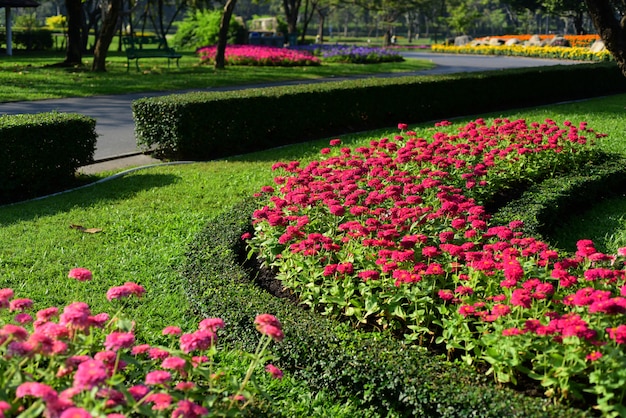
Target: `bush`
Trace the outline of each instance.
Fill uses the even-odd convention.
[[[195,10],[187,13],[183,21],[179,23],[177,31],[174,38],[174,45],[177,47],[187,47],[198,48],[202,46],[216,44],[218,39],[220,20],[223,13],[219,10]],[[230,21],[228,35],[228,43],[234,44],[239,43],[244,43],[245,39],[245,29],[233,16]]]
[[[205,160],[240,154],[318,138],[391,126],[399,121],[414,123],[463,115],[584,98],[626,90],[626,81],[614,64],[586,64],[579,65],[459,74],[433,77],[423,76],[410,76],[384,79],[376,78],[225,92],[205,92],[140,99],[132,103],[138,143],[142,148],[155,149],[158,155],[173,159]]]
[[[75,181],[76,169],[92,162],[96,144],[95,120],[82,115],[51,112],[39,114],[7,115],[0,116],[0,145],[3,151],[0,155],[0,202],[5,203],[16,200],[16,197],[25,198],[30,197],[66,186],[72,185]]]
[[[212,220],[190,246],[182,273],[186,280],[186,292],[192,305],[199,315],[210,317],[219,313],[231,330],[227,338],[232,337],[244,350],[255,345],[255,335],[249,328],[249,321],[262,312],[272,312],[281,318],[285,339],[274,351],[276,365],[308,383],[312,391],[328,391],[340,402],[356,402],[363,417],[394,416],[458,417],[467,416],[499,417],[582,416],[581,411],[551,404],[549,400],[527,397],[506,387],[496,387],[488,378],[477,373],[461,363],[449,363],[441,356],[406,346],[387,333],[370,333],[358,331],[296,306],[285,299],[277,298],[260,288],[252,279],[258,270],[249,265],[244,265],[245,250],[241,235],[250,230],[251,215],[256,206],[253,201],[247,200]]]

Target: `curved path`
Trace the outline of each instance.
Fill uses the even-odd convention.
[[[82,114],[95,118],[97,122],[96,129],[99,136],[95,153],[95,160],[100,161],[138,154],[138,150],[134,134],[134,122],[132,117],[131,106],[132,101],[144,97],[172,94],[176,92],[156,92],[109,96],[102,96],[22,102],[0,103],[0,114],[39,113],[53,111]],[[403,56],[430,60],[437,65],[434,69],[412,73],[413,74],[444,74],[513,68],[546,66],[560,64],[573,64],[577,62],[542,59],[493,56],[482,56],[439,54],[427,52],[405,52]],[[268,86],[266,85],[243,86],[219,88],[211,88],[210,91],[230,90]],[[296,84],[301,82],[297,81],[278,84]],[[335,78],[322,80],[317,82],[338,80]]]

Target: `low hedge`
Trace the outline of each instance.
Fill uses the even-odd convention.
[[[190,248],[182,272],[186,282],[186,292],[196,313],[203,317],[217,316],[224,319],[229,331],[226,337],[229,342],[248,350],[254,349],[258,336],[249,326],[257,314],[268,312],[275,315],[282,321],[285,338],[280,344],[275,344],[272,349],[276,357],[274,363],[309,385],[313,391],[325,389],[334,395],[338,403],[349,399],[359,405],[364,417],[397,416],[459,417],[464,416],[499,417],[565,417],[584,416],[585,412],[572,408],[552,404],[550,400],[527,396],[506,387],[496,387],[491,380],[461,363],[448,363],[444,357],[415,348],[408,347],[385,332],[368,333],[350,329],[345,325],[296,306],[286,299],[275,297],[255,284],[253,277],[256,269],[245,265],[245,250],[241,235],[251,229],[250,220],[257,203],[247,200],[212,220],[196,238]],[[281,411],[266,411],[273,416]]]
[[[0,146],[3,150],[0,154],[0,203],[5,203],[42,194],[74,183],[77,169],[82,166],[93,162],[97,136],[95,129],[96,121],[92,118],[77,114],[51,112],[38,114],[4,115],[0,117]]]
[[[23,49],[29,51],[39,51],[52,49],[53,44],[53,31],[46,29],[23,30],[19,29],[14,29],[12,43],[14,49]],[[0,43],[6,44],[6,33],[3,31],[0,35]]]
[[[613,63],[587,64],[434,76],[409,76],[389,78],[376,78],[221,92],[200,92],[141,99],[133,102],[132,108],[136,126],[135,130],[139,146],[148,149],[155,149],[159,157],[202,161],[235,155],[318,138],[391,126],[399,122],[414,123],[458,116],[576,99],[626,91],[626,80]]]
[[[623,157],[606,155],[606,160],[601,164],[589,166],[579,171],[566,174],[533,185],[518,198],[497,209],[489,212],[494,213],[492,220],[494,224],[507,224],[512,220],[522,220],[524,224],[524,230],[526,234],[545,240],[565,218],[579,214],[590,208],[593,203],[604,197],[622,193],[626,184],[626,161]]]

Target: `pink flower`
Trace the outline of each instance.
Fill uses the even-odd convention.
[[[178,390],[183,391],[187,391],[192,389],[196,387],[195,383],[191,382],[180,382],[176,384],[175,389]]]
[[[592,352],[586,356],[586,359],[590,361],[594,361],[599,359],[603,356],[602,353],[598,351],[593,351],[595,352]]]
[[[8,288],[2,288],[4,289],[0,289],[0,307],[3,308],[9,307],[10,301],[14,296],[14,293],[12,289]]]
[[[131,354],[136,356],[137,355],[144,354],[148,352],[151,348],[152,347],[148,344],[140,344],[142,345],[137,345],[132,348],[131,350]]]
[[[150,392],[150,388],[144,385],[137,385],[130,387],[128,390],[129,394],[137,401],[141,400],[143,398]]]
[[[199,323],[199,327],[197,327],[201,330],[210,330],[214,332],[215,332],[219,329],[223,329],[225,325],[223,320],[220,318],[206,318]]]
[[[279,379],[281,379],[283,376],[283,372],[278,368],[272,364],[268,364],[265,368],[266,371],[272,375],[272,377]]]
[[[36,382],[26,382],[19,385],[16,390],[16,398],[22,398],[28,396],[39,398],[46,400],[52,399],[57,397],[57,393],[54,389],[47,385],[42,383]]]
[[[166,326],[162,331],[162,335],[180,335],[182,332],[180,328],[175,326]]]
[[[131,282],[126,282],[124,285],[116,287],[112,287],[107,291],[106,298],[110,301],[123,298],[128,297],[132,295],[140,297],[145,293],[145,288],[135,283]]]
[[[622,247],[617,250],[617,255],[619,256],[626,257],[626,247]]]
[[[398,127],[399,130],[404,130],[408,128],[408,125],[405,123],[398,123],[397,127]]]
[[[153,404],[152,410],[163,410],[168,408],[171,404],[172,398],[170,394],[164,393],[154,393],[147,396],[145,402]]]
[[[92,280],[92,273],[90,270],[83,268],[74,268],[69,271],[68,277],[82,282],[83,281],[87,281]]]
[[[329,145],[333,146],[337,146],[341,144],[341,140],[339,139],[332,139],[329,141]]]
[[[78,366],[74,378],[74,387],[81,390],[89,390],[104,383],[107,378],[107,369],[103,362],[96,360],[90,360],[92,359],[81,362]]]
[[[59,324],[67,326],[72,328],[83,329],[87,329],[90,324],[89,318],[91,313],[89,308],[87,304],[83,302],[75,302],[65,307],[63,312],[60,316]]]
[[[60,416],[60,418],[92,418],[92,416],[89,412],[84,409],[77,407],[70,407],[62,412]]]
[[[177,407],[172,413],[172,418],[196,418],[207,415],[209,411],[205,408],[200,405],[198,405],[191,401],[183,399],[177,403]]]
[[[183,352],[188,353],[195,350],[205,350],[212,346],[217,339],[217,335],[212,331],[207,329],[205,330],[200,330],[193,333],[181,335],[180,340],[180,347]]]
[[[168,371],[157,370],[148,373],[145,378],[146,385],[159,385],[168,383],[171,379],[171,375]]]
[[[132,332],[112,332],[106,336],[104,344],[105,348],[108,350],[116,351],[120,349],[126,348],[130,348],[134,344],[135,338]]]
[[[284,337],[282,330],[282,326],[279,320],[275,316],[268,314],[261,314],[256,317],[254,321],[257,329],[261,334],[270,336],[273,339],[278,342],[282,341]]]
[[[164,369],[169,369],[181,371],[184,370],[185,364],[186,366],[186,361],[183,359],[179,357],[172,356],[172,357],[165,358],[160,366]]]
[[[21,299],[15,299],[10,301],[9,306],[10,311],[23,311],[32,307],[33,305],[33,301],[29,299],[23,298]]]
[[[21,314],[17,314],[14,318],[14,321],[20,324],[27,324],[33,322],[33,320],[32,316],[26,313],[19,313]]]
[[[157,359],[161,359],[162,360],[170,356],[170,354],[167,350],[156,347],[152,348],[149,348],[148,352],[148,356],[153,360]]]

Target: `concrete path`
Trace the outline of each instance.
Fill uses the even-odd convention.
[[[39,113],[53,111],[82,114],[95,118],[97,122],[96,129],[99,136],[95,153],[95,161],[104,161],[116,158],[132,156],[139,152],[134,135],[134,122],[132,118],[131,105],[132,101],[144,97],[150,97],[175,93],[173,92],[158,92],[108,96],[102,96],[22,102],[0,103],[0,114]],[[439,54],[427,52],[408,52],[402,54],[408,57],[426,59],[431,61],[437,65],[435,69],[417,72],[411,74],[444,74],[513,68],[546,66],[560,64],[573,64],[577,62],[541,59],[492,56],[482,56]],[[208,91],[219,91],[268,86],[266,85],[242,86],[208,89]],[[336,81],[340,78],[332,78],[312,82]],[[302,82],[296,81],[278,84],[297,84]]]

